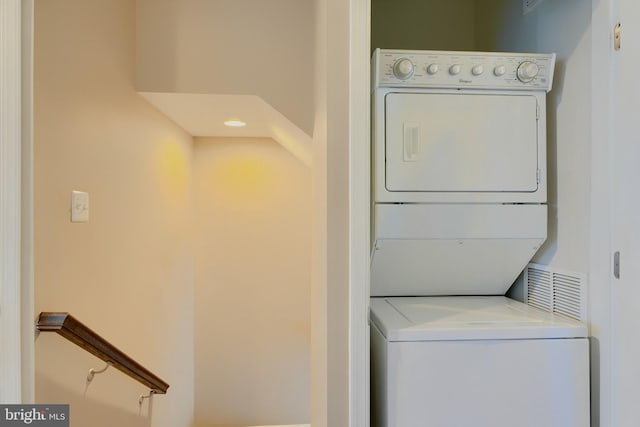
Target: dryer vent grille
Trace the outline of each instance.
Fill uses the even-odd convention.
[[[532,263],[527,266],[524,273],[525,292],[528,304],[546,311],[565,315],[578,320],[586,321],[586,277],[581,274],[557,270],[551,267]]]

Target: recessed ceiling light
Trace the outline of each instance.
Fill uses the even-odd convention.
[[[224,122],[224,125],[231,127],[242,127],[246,126],[246,122],[239,120],[229,120]]]

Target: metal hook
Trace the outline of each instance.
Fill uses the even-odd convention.
[[[156,393],[155,390],[150,390],[149,395],[140,395],[139,398],[138,402],[140,406],[143,404],[144,399],[150,398]]]
[[[89,385],[93,379],[95,375],[96,374],[100,374],[106,371],[112,364],[111,362],[107,362],[105,367],[104,368],[100,370],[96,370],[92,368],[90,369],[88,374],[87,377],[87,382]]]

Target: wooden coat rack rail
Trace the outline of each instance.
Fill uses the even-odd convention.
[[[152,392],[158,394],[165,394],[170,385],[131,358],[68,313],[64,312],[41,312],[37,324],[37,330],[44,332],[56,332],[100,359],[106,362],[132,378],[149,387]]]

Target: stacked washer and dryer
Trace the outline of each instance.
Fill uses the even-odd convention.
[[[584,324],[528,306],[503,296],[547,238],[546,150],[546,95],[552,83],[556,55],[534,54],[386,50],[377,49],[372,58],[373,180],[371,284],[371,403],[372,427],[589,427],[589,369],[587,329]]]

